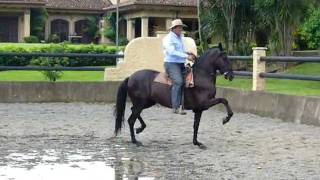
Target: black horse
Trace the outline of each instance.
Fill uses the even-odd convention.
[[[208,109],[213,106],[222,103],[226,107],[227,115],[223,120],[223,124],[227,123],[233,115],[233,113],[226,99],[222,98],[215,98],[216,92],[216,77],[218,72],[224,75],[225,79],[232,80],[234,76],[230,60],[227,57],[226,53],[222,51],[222,49],[215,48],[209,50],[197,60],[193,66],[193,74],[195,87],[191,88],[186,88],[184,91],[184,105],[185,109],[194,111],[194,127],[193,144],[199,146],[200,148],[205,147],[202,143],[198,142],[197,137],[198,130],[201,117],[203,111]],[[171,108],[171,86],[153,81],[159,72],[152,70],[141,70],[136,72],[122,82],[118,90],[115,111],[115,116],[116,120],[115,125],[115,135],[117,135],[121,129],[124,120],[124,116],[127,94],[128,94],[133,105],[131,109],[132,112],[128,120],[132,142],[138,145],[142,144],[135,139],[134,125],[137,118],[140,122],[142,126],[136,129],[137,134],[142,132],[146,126],[146,125],[140,115],[143,110],[152,106],[157,103],[166,107]]]

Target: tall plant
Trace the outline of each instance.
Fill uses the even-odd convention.
[[[108,25],[108,27],[104,29],[103,35],[110,40],[115,43],[116,41],[116,14],[114,13],[108,13],[104,18]],[[119,45],[126,45],[128,42],[127,38],[125,37],[120,35],[119,40]],[[119,19],[119,21],[123,20],[123,17],[120,16]]]
[[[255,7],[260,17],[262,17],[264,22],[271,27],[271,40],[273,49],[276,54],[283,55],[290,55],[292,47],[293,41],[293,34],[297,28],[303,18],[305,14],[304,12],[308,6],[308,0],[255,0]]]
[[[90,38],[92,43],[97,43],[99,38],[100,38],[99,23],[99,17],[95,16],[91,16],[87,17],[87,26],[84,31]]]
[[[316,8],[315,8],[310,11],[310,15],[306,18],[306,20],[302,25],[299,31],[299,34],[301,39],[306,45],[308,49],[319,49],[320,47],[320,7]]]
[[[45,24],[48,18],[48,14],[46,9],[44,8],[33,8],[35,9],[31,9],[30,15],[31,27],[30,32],[31,30],[31,35],[34,36],[39,37],[37,38],[41,40],[44,39],[44,32]]]

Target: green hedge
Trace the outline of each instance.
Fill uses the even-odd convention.
[[[117,48],[112,46],[100,45],[95,45],[91,44],[89,45],[85,45],[59,44],[29,44],[31,45],[20,43],[22,44],[7,43],[9,44],[3,43],[0,46],[0,52],[9,52],[24,53],[31,52],[54,53],[78,53],[97,54],[101,53],[114,54],[123,48]],[[72,67],[79,66],[106,66],[115,64],[115,60],[111,58],[105,59],[99,58],[54,58],[56,62],[58,60],[65,62],[64,65]],[[0,57],[0,66],[22,66],[31,65],[35,62],[41,61],[42,59],[38,57]]]

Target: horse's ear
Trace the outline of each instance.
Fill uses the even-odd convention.
[[[223,51],[222,43],[220,42],[218,45],[219,50],[222,51]]]

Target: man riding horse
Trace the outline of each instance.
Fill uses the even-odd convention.
[[[186,52],[183,42],[182,37],[183,37],[182,33],[184,25],[180,19],[177,19],[172,21],[170,28],[170,32],[163,40],[163,46],[165,58],[164,59],[164,64],[166,73],[168,74],[173,83],[171,91],[171,100],[173,112],[177,114],[181,114],[183,115],[187,113],[183,110],[182,101],[182,94],[184,82],[184,78],[185,64],[186,59],[194,61],[196,56],[189,52]]]
[[[156,81],[157,77],[165,77],[163,73],[153,70],[146,69],[137,71],[123,81],[118,88],[115,110],[115,136],[119,133],[125,119],[125,111],[127,100],[127,95],[129,96],[132,104],[131,110],[131,114],[128,119],[131,139],[132,143],[139,145],[142,144],[136,139],[135,134],[141,133],[147,127],[141,116],[142,111],[155,105],[159,104],[168,108],[173,108],[176,113],[179,105],[184,105],[186,110],[192,110],[194,113],[194,123],[193,144],[202,148],[206,147],[198,141],[198,131],[202,112],[218,104],[223,104],[227,112],[227,116],[223,118],[222,124],[229,122],[233,114],[228,102],[225,98],[219,98],[215,97],[216,93],[216,77],[218,73],[224,75],[225,79],[232,80],[234,76],[231,63],[226,54],[222,49],[221,45],[217,48],[210,49],[198,58],[193,65],[193,76],[194,88],[184,88],[184,102],[181,102],[181,96],[182,86],[184,79],[182,73],[184,68],[184,64],[186,57],[192,60],[196,57],[190,53],[186,53],[182,43],[181,34],[183,23],[179,20],[174,20],[172,24],[170,33],[163,41],[165,56],[165,64],[166,70],[173,82],[173,88],[170,84]],[[135,132],[134,125],[138,118],[141,125]],[[183,113],[181,111],[177,113]]]

